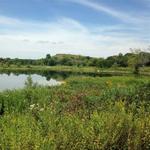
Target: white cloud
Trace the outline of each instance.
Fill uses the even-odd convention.
[[[0,25],[7,25],[7,28],[2,29],[0,28],[0,43],[0,55],[1,57],[5,56],[10,57],[28,57],[33,58],[42,57],[49,53],[53,55],[57,53],[67,53],[87,55],[100,57],[101,56],[106,56],[116,54],[120,52],[126,53],[129,48],[134,47],[144,48],[148,46],[146,41],[141,40],[140,37],[135,37],[130,35],[125,32],[118,33],[118,30],[126,29],[126,27],[121,25],[117,26],[110,26],[108,27],[100,26],[96,28],[94,27],[88,27],[83,25],[79,22],[70,18],[63,17],[55,21],[51,22],[33,22],[11,18],[1,16],[0,19]],[[1,18],[6,18],[2,20]]]

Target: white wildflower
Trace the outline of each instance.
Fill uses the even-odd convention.
[[[35,104],[31,104],[33,105],[30,105],[30,110],[32,110],[35,106]]]
[[[42,108],[38,111],[42,111],[40,112],[44,111],[44,108]]]

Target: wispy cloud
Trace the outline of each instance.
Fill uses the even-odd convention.
[[[17,24],[22,24],[22,22],[20,20],[8,17],[4,16],[0,16],[0,25],[17,25],[15,24],[19,25]]]
[[[93,0],[64,0],[66,1],[82,5],[90,8],[94,10],[99,12],[103,12],[113,17],[117,18],[122,21],[128,23],[132,23],[136,24],[146,22],[148,21],[144,19],[139,17],[139,15],[135,14],[135,13],[131,15],[131,14],[119,11],[118,11],[115,9],[109,7],[100,3],[99,1],[98,3],[91,1]],[[148,1],[150,0],[146,0]]]
[[[89,27],[84,25],[80,22],[71,18],[62,17],[54,21],[48,22],[34,22],[12,18],[6,17],[4,16],[0,18],[8,18],[0,21],[0,26],[3,25],[3,26],[7,25],[6,30],[0,28],[0,33],[3,31],[4,34],[0,34],[0,56],[10,56],[19,57],[23,56],[30,57],[39,57],[45,55],[46,53],[50,53],[53,55],[57,53],[67,53],[87,55],[96,56],[106,56],[116,54],[120,52],[126,52],[129,48],[133,47],[147,47],[147,42],[150,38],[148,36],[147,41],[141,40],[141,36],[132,35],[128,32],[123,30],[127,30],[126,26],[119,25],[113,26],[91,26]],[[139,31],[141,29],[136,29]]]

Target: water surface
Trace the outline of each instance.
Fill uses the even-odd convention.
[[[0,74],[0,91],[6,90],[9,89],[16,89],[23,88],[25,85],[25,81],[26,81],[28,76],[30,76],[27,74],[15,74],[11,73],[9,74],[4,73]],[[36,83],[40,85],[54,86],[62,84],[61,83],[61,82],[53,78],[48,78],[48,79],[44,76],[36,74],[32,74],[30,75],[32,79],[34,83]]]
[[[17,71],[1,70],[0,73],[0,91],[2,91],[8,89],[14,89],[23,88],[25,85],[25,81],[26,81],[28,76],[30,75],[34,83],[36,83],[40,85],[54,86],[59,85],[67,78],[71,76],[91,76],[93,77],[98,76],[102,77],[105,76],[112,76],[112,74],[108,74],[106,73],[102,74],[90,73],[79,73],[65,72],[47,71],[31,71],[33,70],[27,71]]]

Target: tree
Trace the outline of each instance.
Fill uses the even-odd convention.
[[[45,60],[44,59],[44,64],[49,66],[53,65],[53,61],[51,55],[49,54],[47,54]]]
[[[103,58],[99,58],[98,61],[97,66],[101,68],[105,67],[105,59]]]
[[[127,61],[128,63],[128,61],[126,56],[122,56],[124,55],[121,53],[120,53],[117,58],[116,64],[120,67],[127,67],[128,65]]]
[[[140,67],[143,67],[146,63],[150,62],[150,58],[148,54],[150,53],[145,52],[150,50],[150,48],[145,49],[147,50],[135,49],[130,49],[133,54],[134,54],[132,60],[132,64],[134,68],[134,72],[135,74],[139,74],[140,70]]]
[[[46,57],[46,59],[51,59],[51,55],[49,54],[47,54]]]

